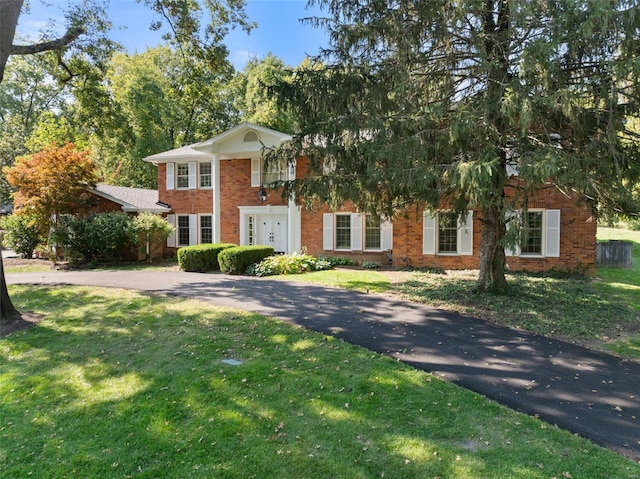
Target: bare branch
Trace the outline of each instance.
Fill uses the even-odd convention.
[[[30,45],[13,45],[11,49],[11,55],[28,55],[40,53],[46,51],[59,50],[73,42],[81,35],[85,33],[85,29],[80,27],[72,27],[61,37],[51,41]]]

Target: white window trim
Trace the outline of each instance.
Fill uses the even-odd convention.
[[[177,214],[173,215],[168,215],[174,217],[174,226],[176,227],[174,235],[174,247],[178,247],[190,246],[198,244],[199,233],[198,229],[199,223],[197,214]],[[179,217],[188,217],[189,240],[189,244],[179,244]]]
[[[267,174],[263,170],[264,166],[264,162],[262,158],[251,158],[251,187],[259,187],[269,183],[266,179]],[[281,177],[285,181],[289,179],[290,169],[286,164],[279,172]]]
[[[456,248],[457,252],[438,252],[438,245],[439,240],[438,235],[439,231],[438,224],[438,214],[448,212],[446,211],[436,212],[435,215],[427,211],[423,212],[423,255],[452,256],[469,256],[473,255],[473,210],[468,210],[465,217],[459,217],[458,222]]]
[[[213,188],[213,164],[210,162],[205,162],[199,162],[197,166],[198,166],[197,182],[197,187],[198,189],[209,190]],[[204,164],[209,164],[211,168],[211,170],[208,176],[210,177],[210,186],[201,186],[202,173],[201,172],[201,165]]]
[[[197,217],[197,244],[201,244],[203,243],[202,232],[202,218],[205,217],[210,217],[211,219],[211,231],[212,243],[213,241],[213,214],[211,213],[208,213],[204,214],[198,214]]]
[[[372,252],[372,253],[393,250],[393,226],[392,222],[381,218],[380,225],[380,248],[365,248],[366,242],[366,214],[350,212],[323,213],[323,250],[328,251],[353,251]],[[336,226],[337,222],[335,218],[338,215],[349,215],[351,228],[351,243],[349,248],[336,248]]]
[[[555,209],[532,208],[526,211],[533,212],[542,211],[542,236],[541,253],[522,253],[520,248],[519,241],[514,250],[510,248],[505,248],[505,252],[506,256],[516,256],[528,259],[538,259],[560,257],[561,231],[561,210]],[[522,221],[521,217],[522,211],[518,211],[512,212],[512,216],[517,216],[520,223]]]

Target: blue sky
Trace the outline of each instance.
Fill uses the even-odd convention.
[[[248,59],[255,57],[262,58],[270,52],[282,59],[289,65],[296,66],[308,55],[316,55],[321,47],[326,45],[326,36],[324,31],[303,24],[298,20],[305,17],[321,15],[321,11],[316,7],[307,11],[307,0],[247,0],[246,11],[250,20],[259,24],[249,35],[240,30],[232,31],[227,38],[226,44],[230,52],[230,60],[237,69],[243,69]],[[148,27],[153,19],[152,11],[132,0],[110,0],[110,18],[113,24],[112,38],[123,44],[130,53],[139,52],[162,43],[161,34],[157,32],[151,32]],[[28,37],[36,37],[41,26],[49,19],[62,26],[60,8],[65,6],[67,2],[62,0],[31,0],[31,15],[21,17],[18,33]]]

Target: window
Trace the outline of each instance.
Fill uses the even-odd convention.
[[[263,171],[264,163],[262,159],[258,158],[253,158],[251,161],[251,187],[258,187],[263,185],[267,185],[276,181],[285,180],[287,179],[287,166],[286,162],[272,163],[269,166],[266,171]]]
[[[188,215],[179,215],[177,218],[177,232],[178,246],[188,246],[190,243],[190,224]]]
[[[523,216],[522,235],[522,239],[520,247],[522,254],[542,255],[543,251],[543,211],[529,211]]]
[[[212,185],[212,166],[210,162],[206,162],[204,163],[200,163],[199,168],[200,169],[199,174],[199,184],[200,188],[210,188]]]
[[[438,214],[438,253],[451,253],[456,254],[458,251],[457,237],[458,239],[458,217],[453,213],[447,212]]]
[[[256,217],[252,215],[248,217],[248,245],[253,245],[257,242],[255,240],[256,238]]]
[[[516,221],[511,221],[507,223],[507,229],[517,228],[518,238],[516,242],[515,249],[512,244],[505,247],[505,256],[516,256],[520,255],[531,258],[536,257],[540,258],[560,256],[561,214],[561,210],[555,209],[540,209],[538,210],[530,210],[525,213],[515,211],[511,212],[511,218]]]
[[[177,183],[177,188],[185,188],[183,189],[189,188],[189,164],[177,164],[177,173],[176,177]]]
[[[336,216],[335,249],[351,249],[351,214],[337,214]]]
[[[370,215],[366,215],[365,226],[365,250],[371,250],[369,249],[377,250],[381,250],[381,223],[380,218]]]
[[[433,214],[426,211],[423,216],[423,254],[436,255],[436,254],[449,255],[473,255],[473,211],[468,211],[460,217],[451,212],[444,211]]]
[[[212,232],[213,232],[212,225],[212,216],[208,215],[201,215],[200,218],[200,243],[212,243],[213,239]]]
[[[324,213],[323,218],[323,250],[373,251],[385,251],[393,248],[393,230],[392,223],[388,221],[383,221],[378,217],[356,213]]]

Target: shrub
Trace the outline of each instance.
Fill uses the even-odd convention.
[[[261,262],[264,258],[274,255],[274,247],[254,245],[256,246],[239,246],[223,250],[218,256],[221,271],[227,274],[243,274],[248,268],[252,264]]]
[[[369,261],[365,261],[362,263],[362,267],[365,269],[377,269],[381,268],[381,264],[377,262]]]
[[[640,218],[635,218],[631,219],[627,219],[627,226],[632,230],[636,231],[640,231]]]
[[[146,259],[150,262],[152,261],[152,252],[154,247],[159,247],[174,231],[175,227],[171,225],[163,218],[159,215],[145,212],[136,216],[133,220],[133,229],[138,237],[138,241],[140,248],[145,254]]]
[[[182,270],[190,272],[204,272],[215,271],[220,269],[218,258],[219,253],[226,249],[236,247],[236,244],[221,243],[217,244],[202,244],[180,248],[177,253],[177,257],[179,266]]]
[[[23,258],[32,258],[35,250],[40,244],[42,239],[38,222],[35,218],[24,214],[12,214],[1,219],[0,225],[5,231],[5,240],[7,245]]]
[[[322,256],[317,259],[330,263],[332,267],[339,266],[352,266],[356,264],[356,263],[353,259],[346,257],[323,256]]]
[[[71,263],[103,261],[109,262],[121,260],[123,254],[126,248],[136,243],[135,231],[132,227],[132,218],[126,214],[118,212],[110,212],[108,213],[94,213],[84,216],[63,216],[59,218],[59,222],[55,230],[50,236],[50,242],[63,248],[65,258]]]
[[[273,256],[266,258],[259,263],[251,266],[247,269],[247,274],[257,276],[264,276],[288,274],[299,274],[312,271],[331,269],[332,267],[330,263],[326,261],[318,259],[311,255],[294,253],[291,255],[283,255]]]

